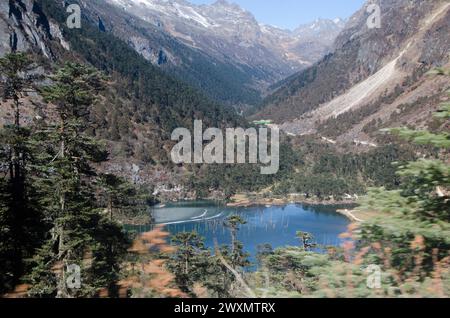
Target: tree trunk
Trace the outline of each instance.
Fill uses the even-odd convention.
[[[234,255],[235,251],[236,234],[236,230],[237,229],[233,228],[231,230],[231,237],[232,241],[231,242],[232,248],[231,252],[232,256]]]
[[[110,216],[110,220],[113,221],[113,208],[112,199],[113,198],[109,197],[108,202],[108,211]]]
[[[20,128],[20,108],[19,110],[20,105],[18,96],[14,96],[14,104],[15,110],[14,108],[15,114],[15,125],[16,129]]]
[[[185,259],[185,273],[187,276],[188,272],[188,267],[189,265],[188,260],[188,256],[186,252]],[[185,249],[187,252],[188,248],[188,242],[186,242],[185,245]]]
[[[64,226],[61,222],[57,222],[56,227],[56,232],[58,236],[58,253],[57,258],[61,265],[61,270],[58,281],[57,286],[57,298],[67,298],[68,296],[66,285],[65,276],[66,266],[64,240],[65,240],[64,231]],[[59,217],[64,217],[65,213],[66,205],[66,197],[64,189],[60,189],[61,193],[59,195],[60,206]],[[61,128],[61,137],[62,137],[60,145],[60,158],[65,158],[65,142],[64,137],[65,127],[63,121]]]

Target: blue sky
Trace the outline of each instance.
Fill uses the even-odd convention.
[[[333,19],[337,17],[346,18],[350,16],[364,4],[366,0],[227,0],[238,4],[245,9],[253,13],[259,22],[273,25],[284,28],[293,29],[301,24],[311,22],[318,18],[328,18]],[[193,3],[200,4],[207,4],[215,2],[215,0],[187,0]]]

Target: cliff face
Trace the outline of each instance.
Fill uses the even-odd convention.
[[[366,126],[373,122],[392,123],[393,114],[403,112],[396,108],[406,104],[413,104],[417,100],[436,95],[445,88],[446,83],[439,83],[424,75],[428,70],[449,64],[450,41],[448,35],[450,31],[450,3],[446,1],[427,1],[415,0],[409,1],[381,0],[380,4],[381,12],[381,28],[370,29],[367,25],[367,4],[351,18],[345,29],[338,37],[335,43],[335,51],[314,66],[294,76],[288,80],[271,96],[266,101],[266,106],[256,117],[261,118],[271,118],[281,123],[285,130],[293,134],[327,133],[337,138],[339,134],[330,133],[331,122],[340,118],[342,125],[347,125],[346,130],[339,131],[349,139],[365,136],[361,131],[368,130]],[[403,122],[410,117],[405,117],[397,116],[397,122]],[[425,113],[429,113],[430,103]]]
[[[63,36],[59,25],[49,20],[46,15],[42,12],[41,8],[34,0],[2,0],[0,3],[0,57],[12,52],[27,52],[48,61],[48,63],[41,63],[30,71],[35,75],[42,75],[46,73],[47,67],[58,60],[55,53],[58,51],[70,50],[70,46]],[[26,124],[30,123],[36,115],[43,115],[43,109],[35,106],[39,105],[41,101],[40,97],[34,93],[30,93],[23,99],[24,105],[22,112],[22,121]],[[12,121],[12,114],[9,107],[1,107],[0,112],[0,125]]]
[[[60,36],[59,28],[55,25],[51,25],[36,3],[31,0],[5,0],[0,3],[0,56],[12,51],[31,51],[43,54],[46,58],[52,58],[53,55],[48,43],[52,38]]]

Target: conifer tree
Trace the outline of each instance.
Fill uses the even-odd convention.
[[[96,70],[86,66],[74,63],[68,63],[51,76],[52,85],[44,87],[41,92],[46,101],[55,104],[59,118],[56,123],[41,127],[35,137],[35,146],[40,150],[39,163],[36,167],[39,175],[34,179],[40,190],[41,203],[45,208],[46,217],[52,225],[49,237],[35,258],[35,269],[30,278],[33,285],[32,294],[40,296],[73,297],[78,296],[93,296],[102,288],[111,288],[118,277],[118,260],[126,250],[126,239],[120,227],[109,220],[97,203],[94,188],[96,174],[92,165],[107,160],[107,153],[99,143],[85,133],[90,108],[95,101],[98,93],[102,86],[102,78]],[[68,269],[74,265],[81,268],[81,288],[68,288]]]
[[[176,277],[176,283],[183,292],[192,294],[192,290],[195,283],[201,281],[206,276],[206,272],[210,255],[210,251],[205,248],[203,240],[197,232],[184,232],[174,235],[171,240],[173,245],[177,247],[176,252],[173,254],[168,263],[168,267]]]
[[[21,126],[22,116],[22,101],[28,91],[32,90],[36,76],[29,75],[33,67],[33,61],[24,53],[11,53],[0,59],[1,88],[3,97],[2,107],[8,107],[8,103],[13,110],[14,117],[11,123],[6,123],[0,132],[0,172],[3,173],[0,184],[0,292],[14,287],[26,270],[25,259],[30,258],[42,239],[44,228],[34,189],[31,184],[28,171],[32,155],[29,145],[29,140],[31,132],[30,128]]]
[[[234,215],[229,217],[228,217],[226,221],[224,222],[224,226],[230,230],[231,240],[231,249],[229,255],[230,260],[230,264],[233,268],[237,269],[251,265],[248,259],[248,253],[244,252],[243,248],[243,244],[237,239],[237,234],[239,230],[239,226],[247,223],[240,216]]]
[[[125,216],[131,217],[148,215],[149,222],[152,219],[148,208],[148,200],[151,200],[148,195],[124,179],[115,175],[106,173],[98,176],[96,185],[100,193],[99,197],[100,201],[99,203],[106,208],[106,211],[111,221],[120,219]]]
[[[309,251],[313,248],[317,246],[316,244],[312,242],[314,240],[314,236],[310,233],[299,231],[296,234],[297,238],[301,241],[302,246],[305,251]]]

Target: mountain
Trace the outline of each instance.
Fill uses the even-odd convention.
[[[60,30],[58,26],[44,18],[44,15],[38,6],[32,1],[2,1],[0,4],[0,57],[12,51],[26,51],[34,49],[47,58],[53,57],[53,53],[47,43],[52,37],[56,39],[60,38],[62,39]],[[64,40],[60,43],[66,46],[66,42]]]
[[[57,65],[68,61],[89,64],[108,75],[108,87],[102,94],[101,102],[93,106],[89,121],[90,133],[108,144],[114,169],[131,169],[132,162],[150,168],[150,163],[168,163],[172,130],[178,127],[192,127],[194,119],[200,119],[212,127],[243,125],[243,120],[227,107],[212,100],[199,91],[165,72],[140,55],[125,42],[111,33],[100,30],[97,25],[90,24],[87,16],[83,17],[81,29],[68,29],[66,23],[67,14],[62,3],[51,0],[18,0],[0,4],[0,38],[5,39],[1,48],[0,57],[11,50],[26,51],[33,55],[39,66],[34,72],[44,75],[53,72]],[[53,108],[46,106],[39,94],[33,93],[24,98],[23,123],[32,122],[36,116],[51,120]],[[11,111],[6,106],[0,109],[2,124],[11,117]]]
[[[302,25],[301,25],[292,32],[299,38],[307,39],[311,40],[318,36],[315,40],[320,41],[324,43],[329,43],[333,42],[342,29],[345,27],[346,21],[340,18],[337,18],[333,20],[318,18],[314,22]]]
[[[254,16],[237,5],[224,0],[220,0],[210,5],[196,5],[183,0],[103,0],[120,8],[125,12],[137,17],[170,35],[193,49],[198,50],[224,63],[229,63],[251,75],[250,85],[262,91],[270,85],[314,63],[329,51],[336,36],[342,29],[345,23],[341,20],[320,20],[308,25],[303,26],[294,31],[286,30],[258,23]],[[328,36],[319,38],[323,33]],[[177,54],[171,54],[175,59]],[[107,17],[107,10],[103,16]]]
[[[308,61],[314,62],[318,61],[333,50],[333,45],[334,41],[346,25],[346,21],[339,18],[333,20],[325,19],[318,19],[311,23],[300,26],[292,32],[294,40],[290,47],[290,50],[299,56],[303,56]]]
[[[341,21],[320,20],[310,27],[304,26],[308,31],[297,30],[291,31],[259,24],[251,14],[238,6],[224,1],[219,1],[211,5],[196,6],[185,1],[161,1],[105,0],[77,1],[65,2],[81,4],[83,16],[89,25],[94,26],[101,32],[110,33],[121,39],[147,60],[165,72],[184,81],[202,91],[212,99],[241,110],[246,109],[250,105],[258,105],[268,86],[311,64],[328,52],[335,37],[344,25]],[[46,34],[33,34],[32,29],[16,30],[17,26],[8,26],[7,21],[11,17],[20,20],[20,10],[10,11],[8,2],[2,2],[0,29],[6,31],[0,34],[1,39],[0,52],[8,52],[11,48],[24,49],[34,46],[42,48],[44,56],[51,56],[44,43],[38,43]],[[41,21],[26,21],[34,18],[34,14],[29,17],[25,15],[22,19],[29,24],[38,24],[41,29],[61,40],[60,44],[67,47],[68,43],[63,38],[58,26],[49,21],[48,25]],[[39,9],[30,2],[17,1],[13,7],[22,7],[29,2],[31,12]],[[322,40],[318,40],[323,33],[330,35]]]
[[[264,108],[254,118],[274,119],[287,132],[294,135],[319,134],[334,141],[362,141],[367,145],[375,145],[376,134],[381,128],[399,125],[427,126],[432,120],[430,115],[439,104],[449,83],[444,79],[428,77],[427,72],[437,67],[448,66],[450,46],[448,35],[450,31],[450,3],[446,1],[408,1],[380,0],[382,28],[369,29],[367,25],[367,4],[351,17],[343,31],[339,34],[334,45],[333,51],[313,66],[290,77],[278,85],[278,90],[264,101]]]
[[[91,25],[96,26],[103,32],[112,34],[121,39],[147,60],[170,75],[174,76],[199,89],[211,98],[224,104],[236,106],[244,104],[254,105],[259,103],[261,99],[259,89],[255,83],[254,78],[264,78],[264,74],[255,69],[251,69],[247,66],[231,62],[225,59],[219,59],[197,48],[187,45],[161,28],[158,24],[150,23],[118,7],[108,3],[104,0],[93,0],[91,1],[76,1],[83,6],[82,12]]]

